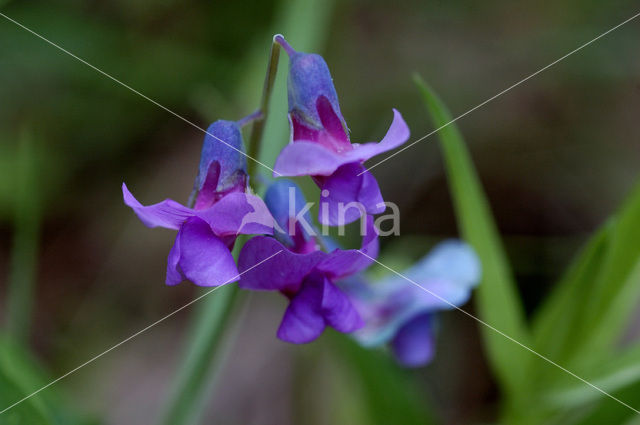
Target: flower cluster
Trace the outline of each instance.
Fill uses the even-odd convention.
[[[406,272],[408,279],[398,277],[370,283],[362,272],[375,261],[379,248],[378,235],[372,215],[384,212],[385,204],[376,180],[362,164],[369,158],[402,145],[409,138],[409,129],[398,111],[393,111],[393,122],[383,139],[377,143],[351,144],[348,128],[340,110],[337,94],[327,65],[321,56],[295,51],[280,35],[276,40],[289,55],[288,95],[291,141],[281,152],[274,165],[274,176],[309,176],[321,190],[318,220],[324,226],[340,226],[362,219],[364,230],[360,249],[342,249],[329,239],[318,235],[311,222],[302,190],[292,181],[282,177],[270,184],[262,198],[251,193],[245,150],[240,127],[249,120],[214,122],[207,130],[193,191],[187,207],[170,199],[146,207],[138,202],[123,183],[124,201],[146,226],[178,230],[167,260],[166,285],[175,285],[185,280],[201,286],[217,286],[236,281],[240,288],[258,291],[278,291],[290,301],[277,332],[279,338],[290,343],[307,343],[319,337],[327,327],[350,334],[365,347],[389,343],[400,363],[413,367],[428,362],[433,354],[434,312],[464,303],[479,278],[479,266],[473,251],[462,242],[445,242]],[[242,246],[236,263],[231,253],[239,234],[255,235]]]

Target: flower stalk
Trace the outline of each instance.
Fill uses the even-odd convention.
[[[217,293],[203,301],[197,311],[191,326],[188,346],[183,356],[183,361],[173,387],[171,391],[167,409],[162,423],[167,425],[184,424],[192,423],[197,420],[204,397],[207,393],[206,389],[214,379],[217,370],[216,363],[213,359],[217,358],[222,350],[220,343],[224,336],[232,312],[236,310],[239,304],[238,289],[235,285],[219,289]]]
[[[241,309],[243,298],[238,293],[238,289],[235,285],[229,288],[222,288],[219,293],[204,301],[193,320],[187,345],[174,385],[170,393],[162,423],[169,425],[192,423],[200,413],[202,402],[213,382],[221,364],[222,341],[228,333],[226,329],[230,318]],[[273,38],[260,106],[255,112],[236,122],[239,128],[252,123],[251,133],[248,145],[248,158],[258,158],[266,121],[268,117],[269,105],[277,71],[280,47]],[[255,176],[255,167],[256,161],[249,159],[247,163],[247,176]],[[235,257],[244,244],[246,238],[241,238],[236,242]],[[257,190],[256,184],[260,184],[260,179],[252,179],[254,190]],[[194,196],[188,205],[193,208]]]
[[[255,158],[259,155],[260,147],[263,136],[265,124],[268,118],[270,100],[272,94],[278,67],[280,52],[280,45],[276,39],[283,37],[279,34],[273,37],[264,83],[262,97],[259,111],[261,115],[253,121],[253,125],[248,145],[248,157]],[[248,166],[248,174],[254,177],[255,171],[256,161],[249,161]]]

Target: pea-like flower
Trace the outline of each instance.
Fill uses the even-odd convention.
[[[472,290],[479,282],[481,275],[480,263],[473,249],[463,242],[451,240],[439,244],[416,264],[403,273],[409,280],[395,275],[377,282],[367,282],[360,276],[341,282],[339,286],[347,292],[365,322],[365,326],[353,334],[356,340],[366,347],[373,347],[389,343],[398,362],[408,367],[418,367],[431,361],[435,350],[435,332],[436,312],[454,308],[463,304],[469,299]]]
[[[393,121],[385,137],[379,143],[351,144],[349,136],[349,130],[340,111],[337,94],[326,62],[320,55],[297,52],[281,37],[276,39],[288,53],[290,60],[288,88],[289,117],[291,128],[291,141],[282,151],[276,161],[273,175],[290,176],[311,175],[324,194],[320,202],[319,222],[329,225],[342,225],[355,221],[364,214],[378,214],[384,211],[385,207],[377,182],[371,173],[362,164],[372,157],[402,145],[409,138],[409,130],[400,113],[395,108]]]
[[[186,279],[200,286],[218,286],[233,281],[239,274],[234,260],[230,252],[239,234],[271,234],[273,230],[273,219],[262,200],[256,196],[245,193],[247,186],[246,161],[241,133],[236,123],[229,121],[217,121],[209,127],[203,145],[201,159],[192,197],[193,209],[170,199],[146,207],[134,198],[124,183],[122,187],[125,204],[131,208],[147,227],[162,227],[179,231],[169,255],[166,275],[166,285],[175,285]]]
[[[257,236],[248,241],[241,251],[238,262],[239,269],[242,274],[238,285],[245,289],[269,291],[279,291],[289,299],[289,303],[276,335],[284,341],[295,343],[305,343],[314,341],[328,325],[341,332],[350,333],[363,326],[363,321],[347,295],[335,285],[336,281],[359,272],[371,264],[372,260],[366,256],[376,258],[378,250],[378,241],[372,217],[368,217],[366,234],[363,238],[361,250],[368,256],[363,255],[357,250],[343,250],[337,249],[329,253],[320,250],[314,235],[307,231],[303,234],[294,234],[289,238],[284,238],[276,233],[277,239],[265,236]],[[286,223],[293,233],[298,232],[303,226],[295,226],[296,215],[302,211],[297,205],[291,208],[283,208],[284,194],[291,188],[298,193],[300,191],[294,183],[287,180],[279,180],[266,194],[265,199],[277,223]],[[256,266],[262,259],[274,256],[269,261]],[[293,197],[304,200],[300,193]]]

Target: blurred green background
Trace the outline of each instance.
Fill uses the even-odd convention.
[[[636,2],[580,0],[558,2],[466,1],[264,1],[222,2],[158,0],[76,1],[3,1],[0,11],[205,129],[215,118],[236,119],[256,109],[273,32],[283,32],[294,47],[307,45],[322,53],[330,66],[353,141],[380,140],[391,120],[391,107],[401,110],[416,140],[433,129],[410,74],[418,71],[442,96],[455,117],[639,11]],[[148,230],[122,203],[120,185],[124,180],[144,204],[168,197],[185,202],[192,187],[203,133],[0,17],[0,253],[1,299],[6,301],[9,282],[35,282],[33,317],[28,343],[51,377],[56,377],[192,299],[195,289],[187,283],[171,288],[164,286],[165,261],[174,233]],[[532,312],[582,244],[628,194],[638,176],[640,153],[640,87],[639,22],[632,22],[459,121],[506,244],[527,312]],[[348,360],[354,347],[337,356],[332,334],[307,347],[289,346],[274,337],[286,301],[275,294],[253,294],[237,319],[238,333],[207,403],[202,423],[243,424],[371,424],[357,403],[375,389],[384,394],[384,384],[361,381]],[[57,389],[78,410],[109,424],[151,423],[162,410],[184,341],[189,312],[184,311],[59,383]],[[382,353],[371,366],[406,379],[414,397],[446,424],[488,423],[497,417],[499,391],[487,368],[476,323],[453,311],[444,315],[436,362],[415,372],[398,371]],[[410,242],[383,241],[387,256],[420,257],[435,239],[458,235],[440,153],[434,135],[373,170],[387,199],[401,208],[401,232]],[[271,165],[277,148],[286,142],[285,107],[281,93],[263,156]],[[638,335],[639,315],[627,331],[627,339]]]

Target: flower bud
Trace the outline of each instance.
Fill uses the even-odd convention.
[[[219,120],[209,126],[202,148],[198,174],[195,181],[192,199],[195,195],[195,209],[207,208],[225,195],[232,192],[244,192],[247,184],[247,163],[242,136],[239,128],[236,122]]]
[[[289,113],[302,122],[308,124],[317,129],[323,128],[323,117],[321,117],[322,109],[328,107],[332,108],[344,128],[346,128],[346,124],[341,114],[337,95],[328,66],[320,55],[295,52],[290,56],[290,66],[288,80],[288,93]],[[321,102],[327,102],[323,106]],[[323,97],[327,101],[321,100]]]

